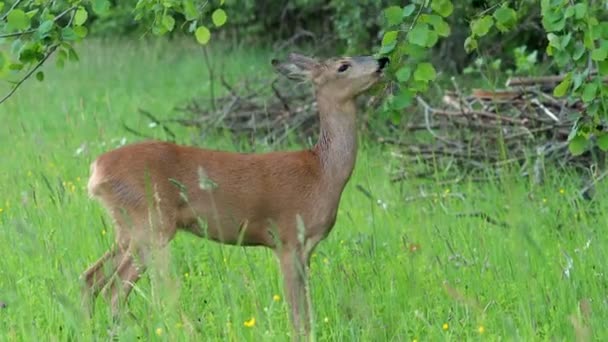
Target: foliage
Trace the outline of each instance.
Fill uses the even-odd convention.
[[[78,60],[78,56],[72,45],[88,35],[88,21],[111,16],[111,3],[107,0],[71,0],[49,1],[36,0],[30,1],[15,0],[8,4],[0,1],[0,32],[1,44],[5,46],[4,53],[0,57],[0,77],[11,80],[20,78],[5,97],[0,99],[0,103],[7,99],[24,81],[35,73],[38,80],[43,81],[44,73],[38,69],[52,54],[57,53],[56,64],[60,68],[69,60]],[[161,2],[150,0],[139,0],[132,9],[135,20],[142,21],[155,35],[162,35],[176,29],[176,18],[180,18],[180,22],[187,32],[192,33],[200,44],[207,44],[211,36],[210,26],[219,27],[224,25],[227,19],[227,13],[221,8],[225,0],[219,0],[213,10],[208,1],[182,0],[169,0]],[[210,23],[203,20],[210,11]]]
[[[565,79],[554,89],[554,96],[583,100],[586,105],[586,115],[581,116],[572,130],[569,147],[573,154],[580,154],[586,150],[591,137],[596,137],[597,145],[603,150],[608,150],[608,137],[602,125],[608,113],[608,86],[603,81],[608,74],[608,17],[605,3],[590,1],[542,0],[539,5],[536,1],[520,1],[516,10],[509,1],[498,3],[489,10],[484,12],[470,22],[470,33],[464,42],[464,47],[469,53],[478,49],[480,40],[492,33],[505,34],[516,30],[520,19],[535,6],[540,6],[541,21],[546,39],[545,54],[558,71],[565,74]],[[400,89],[388,99],[385,108],[398,121],[401,109],[409,106],[415,93],[426,91],[429,83],[435,79],[436,73],[432,65],[428,64],[426,53],[443,37],[450,36],[450,25],[444,20],[455,10],[451,0],[438,0],[426,1],[420,0],[403,7],[393,6],[385,8],[385,24],[380,54],[389,54],[396,63],[393,67],[395,77]],[[513,49],[516,71],[527,72],[536,63],[538,51],[534,50],[528,53],[524,45]],[[497,59],[492,65],[499,69],[501,60]]]

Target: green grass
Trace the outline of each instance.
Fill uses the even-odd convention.
[[[312,258],[312,285],[316,332],[320,340],[354,341],[507,340],[572,340],[587,328],[594,340],[606,340],[608,270],[607,195],[601,190],[592,203],[575,200],[580,182],[575,176],[550,173],[544,186],[533,186],[524,179],[506,176],[491,183],[466,183],[449,188],[427,185],[423,190],[430,196],[409,201],[404,199],[421,194],[415,183],[390,184],[389,171],[395,162],[386,148],[362,140],[357,167],[343,197],[336,226]],[[168,117],[174,105],[205,93],[209,87],[200,50],[184,43],[96,43],[81,47],[81,62],[59,71],[49,64],[45,82],[30,81],[0,108],[0,300],[8,305],[0,311],[0,340],[104,340],[111,325],[107,305],[99,300],[94,320],[87,319],[80,307],[79,274],[113,243],[113,231],[101,206],[88,198],[84,188],[92,159],[103,151],[116,146],[124,136],[129,143],[139,139],[122,129],[122,122],[161,139],[166,137],[159,128],[150,128],[136,110],[144,107],[160,117]],[[129,312],[116,329],[120,340],[246,340],[283,341],[289,339],[290,327],[284,299],[272,300],[275,295],[283,296],[280,276],[273,253],[265,249],[228,247],[180,233],[171,245],[167,276],[152,281],[147,277],[140,281],[129,302]],[[270,71],[268,52],[236,49],[215,54],[230,77]],[[199,139],[194,131],[176,127],[180,142],[238,150],[228,139]],[[473,212],[484,212],[507,226],[494,225],[479,217],[458,215]],[[375,196],[371,200],[355,187],[361,185]],[[256,319],[253,327],[243,326],[251,317]],[[569,277],[563,273],[571,262]]]

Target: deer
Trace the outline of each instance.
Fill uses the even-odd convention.
[[[115,226],[115,241],[111,248],[82,274],[84,302],[91,303],[99,294],[108,301],[113,314],[117,314],[136,283],[150,265],[151,254],[166,247],[179,230],[226,245],[261,246],[272,249],[278,260],[283,279],[285,297],[290,309],[290,319],[296,336],[311,337],[311,304],[308,282],[308,270],[312,251],[331,231],[336,221],[340,199],[354,169],[357,151],[356,98],[381,79],[390,59],[368,56],[332,58],[323,61],[292,52],[283,62],[273,59],[271,63],[276,71],[290,79],[312,83],[320,122],[320,131],[317,143],[312,148],[298,151],[281,151],[262,153],[241,153],[206,149],[159,141],[147,141],[130,144],[101,154],[91,165],[87,191],[105,207]]]

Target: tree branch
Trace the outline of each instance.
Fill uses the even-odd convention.
[[[49,48],[49,49],[48,53],[20,80],[16,83],[8,93],[1,99],[0,100],[0,104],[1,104],[14,94],[17,89],[42,66],[47,59],[54,53],[58,46],[59,45],[54,45]]]

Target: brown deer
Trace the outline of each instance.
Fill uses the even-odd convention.
[[[165,248],[179,229],[226,244],[269,247],[275,251],[284,277],[285,294],[291,309],[291,318],[297,335],[310,336],[311,322],[307,277],[310,254],[318,243],[327,236],[334,225],[341,194],[354,168],[357,150],[355,98],[379,80],[389,59],[368,57],[336,58],[320,62],[312,58],[291,53],[286,62],[272,61],[273,67],[291,79],[308,80],[314,85],[321,129],[318,143],[310,150],[256,154],[244,154],[203,149],[154,141],[128,145],[103,154],[92,163],[88,190],[104,204],[116,224],[116,244],[84,273],[85,299],[91,302],[100,292],[108,299],[115,314],[149,264],[151,252]]]

